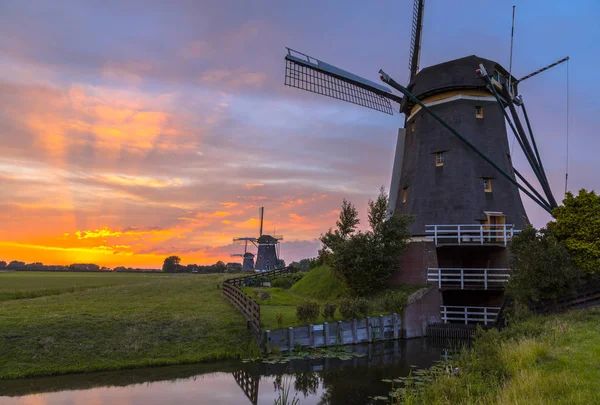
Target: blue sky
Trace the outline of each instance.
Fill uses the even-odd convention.
[[[185,262],[212,262],[240,249],[230,243],[232,236],[256,232],[256,207],[266,206],[267,229],[275,228],[287,238],[281,252],[288,261],[316,254],[318,235],[333,225],[342,197],[354,202],[365,217],[367,199],[375,196],[381,185],[389,186],[397,128],[404,123],[401,115],[390,116],[283,86],[286,45],[377,82],[380,67],[404,84],[407,80],[412,0],[390,1],[315,1],[293,2],[265,1],[117,1],[5,2],[0,5],[0,174],[4,191],[0,197],[2,228],[0,232],[0,258],[63,263],[84,257],[100,263],[158,266],[165,254],[178,253]],[[600,3],[592,1],[454,1],[426,0],[421,67],[473,54],[498,61],[508,67],[512,4],[517,4],[513,72],[519,77],[568,55],[570,103],[570,190],[598,189],[598,170],[600,87],[595,71],[600,59]],[[567,68],[564,64],[523,83],[521,87],[553,191],[559,200],[564,190]],[[550,217],[523,197],[526,208],[534,225],[543,226]],[[515,165],[527,173],[525,158],[516,151]]]

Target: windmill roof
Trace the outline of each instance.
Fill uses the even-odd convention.
[[[259,237],[257,241],[259,244],[276,243],[277,243],[278,240],[270,235],[263,235]]]
[[[486,89],[486,84],[482,79],[477,77],[476,71],[481,63],[490,75],[496,70],[507,76],[508,72],[497,62],[474,55],[470,55],[465,57],[445,62],[427,67],[418,72],[407,88],[414,95],[420,99],[442,92],[461,89]],[[412,107],[413,103],[405,96],[402,106],[402,111],[406,113]]]

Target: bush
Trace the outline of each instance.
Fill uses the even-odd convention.
[[[258,300],[265,300],[271,298],[270,294],[268,291],[257,289],[255,289],[255,295]]]
[[[400,313],[403,309],[406,304],[408,299],[408,295],[406,292],[398,291],[389,291],[381,297],[381,306],[384,311],[394,313]]]
[[[279,276],[274,278],[271,282],[271,287],[277,287],[285,289],[289,289],[304,276],[305,273],[297,272],[295,273],[290,273]]]
[[[370,307],[369,303],[367,299],[358,297],[359,298],[344,298],[340,300],[340,305],[339,310],[344,319],[358,319],[367,317],[369,313]]]
[[[337,307],[336,304],[332,303],[328,303],[324,304],[322,312],[324,319],[333,319]]]
[[[282,328],[284,320],[284,316],[285,314],[281,312],[280,312],[276,314],[276,321],[279,328]]]
[[[298,320],[304,322],[311,321],[315,321],[318,319],[320,312],[320,308],[319,304],[313,301],[305,301],[302,303],[297,305],[296,310]]]

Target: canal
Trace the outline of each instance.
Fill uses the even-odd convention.
[[[426,368],[447,355],[448,351],[444,345],[427,339],[410,339],[366,345],[358,345],[351,348],[361,357],[299,360],[273,364],[232,362],[172,366],[15,380],[0,381],[0,405],[77,405],[81,404],[100,405],[118,404],[122,405],[197,404],[273,404],[283,386],[289,386],[291,393],[299,399],[299,405],[330,405],[369,404],[374,396],[387,396],[391,384],[381,381],[407,375],[413,370]]]

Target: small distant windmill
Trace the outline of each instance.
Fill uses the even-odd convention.
[[[284,237],[280,235],[268,235],[263,233],[264,207],[260,207],[259,212],[260,221],[259,230],[259,237],[240,237],[232,239],[234,243],[244,243],[245,247],[244,254],[235,254],[231,256],[244,257],[243,262],[242,271],[250,271],[253,269],[258,272],[268,271],[279,267],[279,261],[278,257],[279,251],[279,242]],[[248,241],[257,247],[256,264],[254,264],[254,259],[255,255],[247,251]]]
[[[231,254],[231,257],[243,257],[242,267],[242,271],[245,272],[254,271],[254,254],[247,251],[248,241],[256,239],[254,238],[236,238],[233,242],[244,242],[244,254]]]

